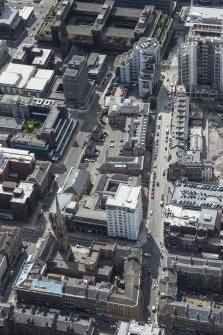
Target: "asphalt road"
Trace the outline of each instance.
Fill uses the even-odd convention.
[[[158,286],[157,280],[159,276],[160,262],[160,257],[165,251],[163,245],[163,206],[161,206],[161,198],[164,193],[164,207],[168,200],[169,191],[172,186],[173,185],[166,180],[166,176],[168,165],[169,135],[168,133],[168,143],[166,143],[166,129],[170,129],[171,117],[173,102],[173,98],[169,100],[168,93],[171,89],[171,83],[175,83],[177,79],[177,69],[176,64],[177,60],[176,55],[176,49],[179,43],[171,52],[166,62],[166,66],[162,68],[162,73],[165,77],[157,98],[157,115],[161,113],[161,120],[156,119],[156,123],[153,152],[152,157],[150,187],[148,212],[147,229],[151,231],[151,237],[148,243],[144,247],[144,251],[151,255],[147,260],[148,267],[151,271],[151,276],[149,273],[146,282],[151,285],[151,289],[145,298],[144,317],[147,309],[148,313],[152,320],[155,319],[156,314],[152,313],[152,306],[156,306],[158,294],[159,294],[157,286]],[[153,171],[156,171],[155,184],[159,181],[159,186],[155,186],[154,194],[154,199],[151,198],[151,193],[153,177]],[[155,159],[155,150],[157,138],[158,140],[158,147],[157,158]],[[183,39],[180,37],[178,41],[180,43]],[[163,175],[163,169],[165,169],[165,175]]]

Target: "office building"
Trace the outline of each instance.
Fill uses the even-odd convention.
[[[19,14],[20,18],[21,16],[26,26],[29,27],[33,24],[36,18],[35,15],[34,7],[30,6],[25,6],[20,10]]]
[[[17,64],[13,63],[9,63],[5,70],[0,74],[0,89],[2,93],[11,94],[17,94],[21,95],[41,97],[46,95],[49,89],[49,88],[53,81],[54,77],[54,71],[46,69],[37,69],[37,67],[32,65]]]
[[[132,186],[120,184],[116,193],[114,197],[108,197],[106,204],[106,210],[108,225],[108,236],[116,237],[120,237],[132,240],[137,240],[140,228],[143,218],[142,195],[140,186]]]
[[[121,126],[125,127],[127,117],[139,117],[143,116],[148,117],[150,109],[150,104],[148,103],[136,103],[134,102],[130,99],[123,99],[125,100],[119,102],[115,101],[110,101],[108,104],[108,120],[110,124],[118,124]]]
[[[73,231],[83,232],[101,235],[107,235],[107,218],[105,209],[102,198],[96,194],[95,195],[83,196],[82,200],[79,205],[73,218],[73,222],[72,227],[70,224],[70,230]]]
[[[0,186],[0,217],[4,219],[11,220],[15,220],[25,222],[27,222],[34,213],[38,203],[37,198],[37,193],[35,188],[35,184],[21,181],[19,184],[12,182],[8,182],[4,181]]]
[[[98,82],[101,80],[107,70],[107,55],[95,53],[91,53],[88,58],[87,62],[88,70],[88,75],[89,79],[94,80]]]
[[[20,46],[12,57],[12,63],[30,65],[36,66],[39,68],[52,68],[54,53],[52,49],[38,48],[36,47],[32,44],[21,44],[21,46]]]
[[[80,202],[80,198],[75,196],[76,192],[80,193],[81,189],[82,195],[85,188],[85,183],[82,175],[75,179],[75,173],[73,179],[69,177],[65,183],[66,187],[62,187],[61,192],[63,193],[58,193],[58,200],[63,218],[67,228],[70,231],[76,231],[102,235],[107,235],[107,225],[106,202],[108,198],[113,197],[114,198],[120,184],[123,184],[131,186],[141,186],[141,177],[136,177],[118,174],[110,174],[98,175],[91,192],[91,195],[83,195]],[[55,200],[49,212],[49,216],[51,221],[56,214]],[[91,183],[87,193],[87,194],[91,188]],[[74,196],[78,200],[74,201]]]
[[[12,216],[14,220],[22,221],[27,222],[34,212],[36,208],[38,203],[36,190],[35,188],[35,184],[21,181],[15,189],[13,190],[11,199],[10,200],[10,207]]]
[[[159,20],[161,16],[161,11],[155,9],[154,5],[137,8],[124,8],[121,6],[116,7],[115,1],[111,0],[107,0],[100,3],[96,3],[81,1],[66,2],[62,7],[69,7],[65,15],[61,15],[57,15],[52,23],[46,27],[45,31],[38,36],[38,40],[45,41],[51,37],[54,44],[58,38],[58,33],[62,16],[63,16],[63,21],[66,22],[66,28],[70,44],[89,49],[97,53],[101,53],[104,51],[120,51],[118,52],[128,51],[139,38],[143,36],[151,36],[158,25]]]
[[[222,29],[222,20],[223,10],[220,6],[216,7],[206,6],[195,6],[191,5],[190,8],[185,25],[189,28],[194,36],[201,36],[220,37]]]
[[[10,117],[0,116],[0,132],[4,132],[10,134],[14,133],[18,133],[22,131],[24,127],[25,123],[25,120],[17,118]]]
[[[144,156],[130,157],[131,156],[126,157],[122,156],[106,156],[100,165],[99,164],[98,171],[102,174],[112,173],[119,174],[124,174],[133,176],[137,176],[141,174],[143,170],[144,158]]]
[[[25,97],[19,97],[18,102],[16,99],[14,109],[17,110],[19,114],[22,118],[33,118],[39,126],[37,133],[20,133],[11,138],[11,146],[18,149],[28,150],[31,152],[35,153],[36,157],[41,160],[48,159],[54,161],[62,157],[77,125],[77,121],[71,117],[64,102],[50,99],[42,99],[34,97],[28,101],[23,102]],[[2,108],[5,113],[7,112],[11,113],[10,107],[11,95],[4,99],[4,103]],[[0,111],[1,109],[1,100],[0,102]]]
[[[31,101],[31,97],[22,96],[16,95],[12,95],[4,94],[0,101],[0,115],[2,116],[18,118],[24,119],[28,119],[29,117],[29,102]]]
[[[63,75],[63,81],[64,95],[67,102],[73,102],[75,106],[83,107],[84,108],[87,106],[93,92],[94,83],[88,80],[87,59],[83,56],[73,56],[71,60],[68,63],[68,67],[65,71]]]
[[[141,97],[150,96],[154,94],[154,89],[159,79],[160,73],[160,44],[156,39],[147,37],[142,37],[138,42],[134,44],[133,49],[117,57],[114,64],[115,68],[115,76],[117,81],[124,84],[137,84],[139,89],[139,96]]]
[[[6,7],[1,11],[0,22],[0,38],[5,40],[15,40],[19,38],[25,29],[25,25],[23,20],[19,13],[18,9],[15,7]]]

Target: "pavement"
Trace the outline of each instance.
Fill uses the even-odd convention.
[[[156,321],[156,313],[152,313],[152,306],[157,306],[158,288],[158,280],[160,268],[160,258],[166,251],[163,242],[163,208],[168,201],[173,185],[167,181],[166,177],[168,165],[167,156],[168,158],[168,149],[166,152],[165,147],[169,148],[169,135],[168,138],[168,143],[166,143],[166,131],[167,127],[170,128],[172,108],[173,99],[171,100],[168,99],[168,93],[171,89],[171,83],[176,83],[177,77],[177,63],[176,50],[183,37],[184,36],[180,35],[177,44],[170,53],[168,58],[162,68],[162,74],[165,78],[160,89],[157,99],[157,114],[161,113],[161,120],[156,119],[156,125],[152,158],[150,183],[149,202],[147,220],[147,231],[151,229],[151,237],[148,243],[144,247],[144,252],[145,252],[152,256],[147,260],[148,267],[151,271],[150,280],[146,279],[151,283],[151,288],[148,294],[145,298],[144,315],[145,320],[147,311],[152,320]],[[155,185],[158,180],[160,186],[155,186],[154,194],[154,199],[151,198],[151,193],[153,177],[153,171],[156,171]],[[155,158],[155,150],[157,138],[158,140],[158,147],[157,158]],[[164,196],[164,206],[160,205],[162,193]],[[163,176],[163,169],[167,170]]]

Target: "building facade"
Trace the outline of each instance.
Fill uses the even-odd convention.
[[[180,84],[184,84],[187,90],[190,94],[198,92],[205,95],[205,90],[208,86],[213,92],[219,93],[223,93],[223,49],[220,37],[200,36],[194,36],[189,38],[189,40],[183,43],[178,50],[178,80]]]
[[[63,75],[63,80],[64,94],[66,101],[72,101],[77,106],[86,107],[88,103],[93,92],[92,91],[93,87],[93,83],[88,80],[88,76],[87,59],[83,56],[73,56],[70,62],[68,62],[68,66]]]
[[[137,240],[139,232],[140,227],[143,219],[143,212],[142,201],[141,186],[132,186],[120,184],[116,193],[114,197],[108,197],[106,204],[106,210],[108,226],[108,236],[116,237],[120,237],[132,240]]]
[[[160,44],[156,39],[147,37],[142,37],[139,42],[135,43],[133,49],[117,57],[114,64],[115,66],[115,72],[116,80],[122,83],[127,84],[138,84],[140,97],[144,97],[149,95],[153,95],[155,87],[159,79],[160,71]]]

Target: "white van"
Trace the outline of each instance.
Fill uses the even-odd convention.
[[[155,314],[156,310],[156,308],[153,304],[152,308],[152,312],[154,312]]]

